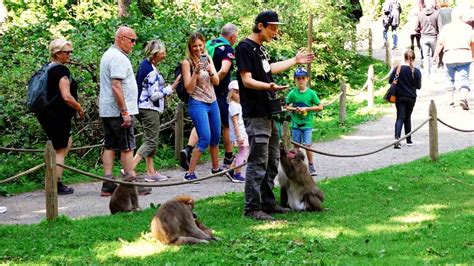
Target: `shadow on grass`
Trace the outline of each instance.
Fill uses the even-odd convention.
[[[7,226],[0,227],[0,257],[4,262],[49,263],[123,263],[163,264],[168,263],[191,264],[245,264],[249,263],[268,264],[311,263],[318,264],[331,263],[358,264],[375,263],[472,263],[474,259],[474,247],[472,221],[474,211],[473,190],[474,170],[472,164],[474,157],[474,147],[460,152],[445,154],[437,164],[425,158],[414,162],[347,177],[318,183],[326,195],[325,206],[327,210],[321,213],[292,213],[275,216],[280,220],[273,222],[258,222],[243,217],[243,193],[232,193],[199,201],[196,206],[196,211],[203,223],[213,229],[221,241],[204,245],[168,247],[154,241],[149,234],[149,224],[156,209],[148,209],[141,213],[89,218],[75,221],[63,218],[53,225]]]

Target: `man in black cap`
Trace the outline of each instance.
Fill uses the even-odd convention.
[[[273,194],[274,180],[278,172],[279,156],[279,142],[278,135],[271,112],[270,99],[275,98],[275,91],[286,89],[288,85],[278,85],[273,82],[272,74],[280,73],[297,64],[303,64],[312,62],[315,54],[303,52],[298,52],[295,57],[284,61],[272,62],[262,43],[271,41],[277,37],[279,25],[284,24],[279,21],[277,12],[271,11],[264,11],[257,16],[252,34],[247,38],[239,43],[236,49],[236,60],[238,71],[237,77],[239,85],[240,98],[245,126],[249,138],[250,152],[246,173],[244,215],[257,220],[274,220],[271,213],[285,213],[290,210],[277,205]]]

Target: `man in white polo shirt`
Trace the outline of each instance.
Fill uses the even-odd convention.
[[[133,29],[125,26],[120,26],[116,32],[114,44],[102,55],[100,66],[100,84],[99,107],[99,114],[103,123],[105,136],[104,139],[104,151],[102,159],[104,167],[104,175],[109,178],[113,178],[113,168],[115,152],[120,151],[123,176],[135,176],[133,168],[133,151],[136,147],[134,132],[134,115],[138,114],[137,97],[138,99],[138,90],[132,66],[128,56],[131,52],[136,42],[137,37]],[[101,196],[110,196],[116,188],[115,184],[111,182],[104,182],[101,191]],[[150,194],[151,188],[144,190],[142,189],[140,194]]]

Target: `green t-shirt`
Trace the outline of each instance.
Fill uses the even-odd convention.
[[[311,107],[316,106],[320,104],[320,100],[316,92],[309,88],[307,88],[304,92],[300,92],[298,88],[293,88],[288,94],[286,99],[286,103],[295,107]],[[309,111],[305,114],[302,114],[294,112],[291,113],[291,121],[292,119],[291,127],[294,128],[302,128],[300,129],[309,128],[313,128],[313,123],[314,111]]]

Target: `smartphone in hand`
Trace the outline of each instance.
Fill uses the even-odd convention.
[[[206,55],[205,54],[201,54],[200,57],[200,62],[204,65],[202,66],[207,67],[208,61],[208,59]]]

